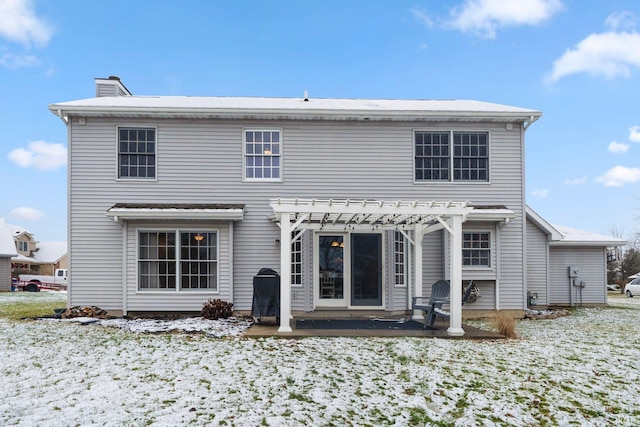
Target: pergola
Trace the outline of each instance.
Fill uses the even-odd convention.
[[[270,203],[281,231],[281,296],[279,332],[291,332],[291,244],[301,237],[306,230],[339,230],[350,231],[393,230],[402,232],[414,248],[413,252],[415,276],[413,296],[422,296],[423,257],[422,242],[425,234],[443,229],[450,233],[450,284],[460,284],[462,279],[462,224],[473,209],[467,201],[401,201],[354,200],[278,199],[272,199]],[[448,334],[454,336],[460,336],[464,334],[462,327],[462,286],[452,285],[451,290],[450,319]]]

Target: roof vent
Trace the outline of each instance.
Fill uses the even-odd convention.
[[[309,101],[308,95],[308,91],[306,89],[304,92],[304,101],[307,102]]]

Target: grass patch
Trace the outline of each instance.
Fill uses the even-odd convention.
[[[0,318],[4,318],[16,320],[21,319],[54,315],[56,309],[61,309],[66,307],[66,293],[50,292],[28,293],[30,292],[8,292],[6,293],[0,293]]]

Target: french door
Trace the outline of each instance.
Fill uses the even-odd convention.
[[[315,249],[314,275],[315,279],[315,307],[332,307],[336,308],[363,307],[380,308],[383,304],[382,293],[382,235],[371,233],[317,233],[314,245]]]

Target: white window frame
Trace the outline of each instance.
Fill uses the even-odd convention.
[[[490,270],[493,268],[494,242],[494,234],[492,231],[484,229],[485,230],[468,230],[464,229],[462,235],[462,257],[463,269],[469,270],[471,269]],[[488,251],[488,265],[475,265],[465,264],[465,258],[464,254],[466,250],[471,250]],[[477,234],[488,235],[488,248],[465,248],[465,236],[470,234]]]
[[[116,159],[115,163],[116,169],[116,180],[121,181],[157,181],[158,173],[158,130],[157,126],[138,124],[132,125],[120,125],[116,126],[116,151],[115,149]],[[154,168],[155,172],[153,177],[141,177],[121,176],[121,169],[120,132],[121,129],[150,130],[154,130],[155,137],[154,144]]]
[[[205,293],[220,294],[220,231],[217,229],[206,228],[200,229],[185,229],[181,228],[177,229],[173,228],[147,229],[136,229],[136,291],[142,293],[151,293],[155,292],[166,293],[176,292],[181,293]],[[175,278],[176,284],[175,288],[141,288],[141,280],[140,263],[145,260],[140,258],[140,246],[141,242],[140,238],[142,233],[165,233],[169,234],[174,233],[175,237],[175,257],[171,260],[175,262]],[[180,257],[181,243],[180,238],[182,233],[208,233],[215,234],[215,259],[210,261],[215,263],[215,288],[182,288],[181,283],[182,277],[181,264],[182,260]]]
[[[28,252],[29,248],[29,242],[25,241],[18,241],[18,251],[24,252]]]
[[[303,261],[302,263],[303,249],[302,240],[303,236],[300,236],[296,241],[291,244],[291,287],[303,287]],[[292,237],[293,238],[296,233],[294,230]]]
[[[257,127],[255,128],[244,128],[242,132],[242,144],[243,160],[242,164],[243,176],[243,181],[258,182],[283,182],[283,133],[282,128],[267,128]],[[263,154],[249,153],[247,151],[247,146],[250,142],[247,142],[247,134],[259,132],[263,133],[268,132],[272,133],[277,132],[279,136],[278,147],[279,152],[276,154],[271,151],[267,152],[263,150]],[[279,176],[275,178],[271,177],[268,178],[251,176],[247,173],[249,167],[248,163],[250,158],[254,159],[260,159],[262,163],[265,159],[269,159],[269,162],[273,162],[273,159],[277,159],[279,163],[277,167],[278,173]],[[262,171],[264,172],[265,168],[264,164],[260,165]],[[270,165],[269,167],[271,170],[276,169]],[[251,166],[255,172],[255,165],[251,165]],[[256,143],[253,140],[251,144]]]
[[[398,231],[394,231],[392,240],[393,244],[394,286],[400,288],[407,288],[407,255],[408,257],[407,248],[408,250],[407,241],[405,235]],[[399,272],[399,267],[401,267],[403,271]]]
[[[417,184],[441,184],[445,183],[462,184],[489,184],[491,181],[491,145],[491,132],[488,130],[466,129],[414,129],[412,135],[413,171],[413,182]],[[454,163],[456,156],[454,155],[455,149],[454,138],[456,134],[486,134],[487,142],[487,152],[486,179],[482,180],[470,180],[454,179],[455,172]],[[433,133],[448,134],[448,146],[449,150],[448,159],[448,179],[416,179],[416,158],[417,154],[416,149],[416,137],[418,133],[435,134]]]

